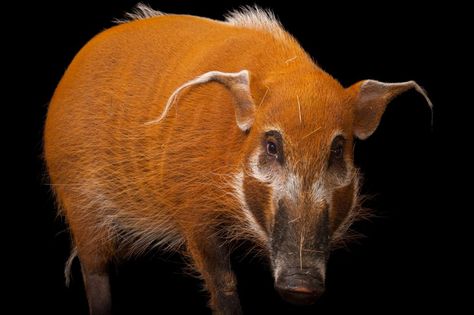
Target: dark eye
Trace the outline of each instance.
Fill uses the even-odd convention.
[[[267,140],[267,146],[266,144],[267,153],[272,156],[277,156],[278,150],[277,151],[277,146],[275,142],[272,141],[274,140]]]
[[[275,130],[270,130],[265,132],[263,136],[261,144],[262,144],[262,151],[267,151],[261,155],[267,163],[272,163],[275,161],[283,165],[284,161],[283,138],[279,132]]]
[[[333,158],[337,159],[341,159],[343,156],[343,150],[344,152],[342,145],[338,145],[333,149],[331,151],[332,156],[333,154]]]
[[[345,139],[341,136],[337,136],[333,141],[333,142],[331,146],[331,160],[342,160],[344,155],[344,149]]]
[[[346,139],[341,135],[339,135],[334,138],[330,148],[330,154],[328,162],[328,167],[329,171],[328,174],[330,174],[329,179],[331,183],[337,186],[342,185],[347,185],[347,177],[348,173],[347,169],[347,161],[344,160],[346,143]]]

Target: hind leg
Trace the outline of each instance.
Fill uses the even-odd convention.
[[[90,315],[111,315],[111,297],[108,267],[108,261],[99,255],[87,253],[89,254],[79,254],[79,258],[83,277],[85,290],[86,292]]]
[[[109,263],[114,252],[114,248],[111,235],[112,231],[101,221],[101,215],[95,211],[100,207],[93,204],[85,206],[81,206],[74,198],[70,199],[63,195],[61,198],[61,203],[71,231],[73,243],[75,248],[73,254],[77,254],[80,262],[84,285],[88,303],[90,315],[111,315],[111,296],[109,278]],[[71,267],[66,266],[66,270]]]
[[[98,225],[89,222],[85,224],[83,221],[81,225],[75,225],[73,221],[70,225],[80,264],[89,308],[90,315],[111,315],[111,296],[109,278],[109,264],[113,251],[110,239],[107,234],[107,229],[98,230],[94,230],[89,227]]]

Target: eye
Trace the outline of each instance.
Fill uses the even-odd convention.
[[[264,152],[262,156],[268,163],[272,163],[275,161],[283,165],[284,161],[283,138],[279,131],[273,130],[269,130],[263,134],[261,145],[262,145],[262,151]]]
[[[342,160],[344,155],[344,151],[345,139],[341,136],[337,136],[333,141],[332,145],[331,146],[331,154],[330,159],[334,161],[341,160]]]
[[[338,186],[343,185],[347,185],[348,176],[348,166],[347,168],[348,161],[344,161],[346,143],[346,139],[341,135],[339,135],[334,138],[330,148],[330,154],[328,162],[329,175],[328,179],[333,185]]]
[[[337,159],[341,159],[343,156],[343,150],[344,152],[342,145],[337,145],[336,147],[331,150],[331,155],[332,153],[333,158]]]
[[[277,144],[272,140],[267,140],[266,149],[268,154],[276,157],[278,153]]]

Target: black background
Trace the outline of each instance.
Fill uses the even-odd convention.
[[[239,292],[245,314],[271,313],[276,314],[332,314],[344,311],[377,313],[432,310],[447,306],[451,312],[458,306],[449,297],[457,295],[451,264],[456,255],[453,245],[452,215],[445,215],[450,211],[458,211],[445,199],[450,183],[444,180],[450,171],[447,159],[455,149],[447,135],[457,105],[446,95],[446,73],[453,64],[453,60],[447,61],[446,50],[453,50],[454,33],[447,27],[446,17],[456,18],[447,7],[418,7],[400,2],[396,6],[335,4],[330,6],[296,1],[278,4],[267,1],[256,1],[260,6],[273,9],[289,32],[293,34],[322,67],[346,86],[359,80],[368,78],[391,82],[415,80],[427,90],[435,106],[433,128],[430,124],[430,111],[422,97],[412,91],[404,94],[390,104],[376,133],[366,141],[356,143],[356,162],[365,176],[363,193],[375,196],[366,204],[375,210],[373,221],[359,223],[356,228],[367,237],[343,250],[334,251],[329,263],[326,295],[312,307],[296,307],[283,302],[274,291],[270,271],[265,265],[265,259],[237,256],[234,263],[239,282]],[[20,110],[22,121],[5,121],[13,138],[22,137],[21,150],[13,151],[12,157],[23,163],[19,170],[27,178],[14,186],[11,198],[16,201],[9,208],[16,218],[5,226],[13,229],[5,243],[14,244],[3,258],[19,269],[4,270],[13,280],[9,286],[16,313],[33,308],[35,313],[56,314],[86,314],[87,310],[78,263],[74,263],[72,287],[67,290],[64,285],[63,266],[69,251],[69,239],[66,224],[58,217],[44,177],[41,155],[42,130],[48,102],[65,69],[79,49],[94,35],[112,25],[111,21],[133,7],[136,1],[103,1],[99,4],[82,1],[63,1],[55,4],[35,3],[18,7],[9,12],[14,17],[7,31],[12,37],[13,54],[21,60],[10,62],[17,70],[10,80],[22,89],[15,91],[16,108]],[[201,292],[199,281],[184,274],[182,270],[183,263],[179,256],[156,252],[118,266],[112,280],[114,308],[118,314],[208,314],[205,294]],[[149,1],[153,7],[165,12],[198,15],[219,19],[228,10],[250,2],[225,1],[216,4],[209,1]]]

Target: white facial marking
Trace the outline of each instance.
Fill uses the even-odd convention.
[[[258,162],[261,151],[262,150],[258,149],[250,156],[249,160],[250,176],[251,176],[257,180],[264,183],[269,183],[271,182],[271,178],[270,174],[266,174],[259,169]]]
[[[276,199],[280,199],[284,196],[296,202],[298,198],[301,193],[302,187],[302,183],[303,179],[299,176],[293,173],[290,173],[285,176],[278,174],[268,174],[261,171],[258,166],[258,158],[259,154],[255,153],[250,160],[250,169],[251,171],[250,175],[261,182],[269,184],[272,187],[274,196]]]
[[[262,228],[249,208],[246,200],[243,186],[243,182],[244,176],[242,170],[233,176],[232,187],[234,192],[233,195],[238,201],[245,217],[247,223],[249,227],[255,234],[259,239],[265,243],[268,241],[268,237],[266,233]]]
[[[298,198],[299,195],[301,194],[302,186],[303,179],[299,176],[294,173],[289,173],[283,186],[283,191],[281,191],[281,193],[286,195],[291,200],[296,202]]]
[[[327,192],[321,179],[318,179],[317,181],[313,183],[311,192],[311,196],[312,200],[314,203],[318,203],[325,200],[326,198]]]

